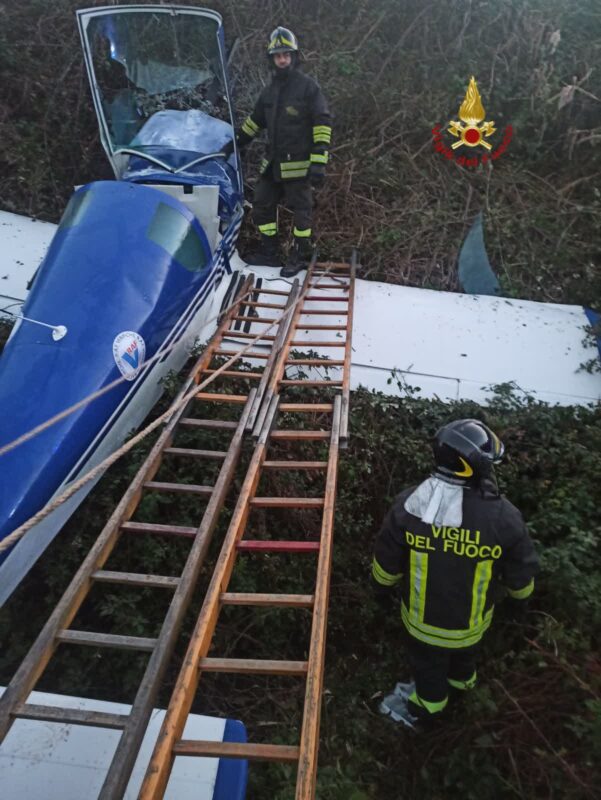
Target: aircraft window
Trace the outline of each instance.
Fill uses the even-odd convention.
[[[72,196],[62,217],[59,225],[59,229],[64,229],[73,227],[80,222],[90,202],[90,190],[77,192]]]
[[[208,264],[208,255],[201,239],[188,220],[168,204],[160,203],[148,229],[148,234],[149,239],[159,245],[184,267],[189,270],[195,272],[202,270]]]
[[[230,116],[218,43],[218,26],[214,19],[183,13],[170,14],[137,11],[129,13],[104,14],[90,20],[86,34],[94,77],[93,87],[99,99],[112,146],[116,148],[133,146],[135,139],[146,122],[159,112],[172,111],[186,112],[193,110],[230,124]],[[179,143],[187,128],[185,118],[181,117]],[[181,149],[199,152],[193,141]],[[171,143],[160,142],[162,149],[179,149]]]

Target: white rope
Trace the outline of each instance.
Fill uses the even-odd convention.
[[[192,399],[204,388],[215,380],[225,370],[234,363],[269,331],[284,320],[316,285],[329,274],[332,268],[327,268],[318,278],[315,286],[309,286],[299,296],[295,302],[244,347],[200,384],[184,395],[167,410],[130,440],[88,472],[56,498],[50,502],[0,542],[0,553],[10,548],[32,528],[99,474],[105,470],[157,428],[161,423],[171,417],[178,408]],[[220,312],[215,319],[230,310],[251,293],[260,293],[260,289],[254,287],[237,300],[224,312]],[[55,417],[47,422],[54,425]],[[95,399],[92,394],[88,400]],[[9,444],[17,446],[14,442]],[[0,455],[6,450],[2,449]],[[65,412],[60,413],[65,416]]]

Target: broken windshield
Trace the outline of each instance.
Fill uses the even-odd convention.
[[[92,13],[86,21],[85,34],[87,55],[98,112],[112,153],[134,150],[171,169],[177,169],[194,158],[219,151],[232,135],[229,105],[219,46],[219,20],[215,17],[177,11],[141,10]]]

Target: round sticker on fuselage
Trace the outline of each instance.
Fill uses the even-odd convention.
[[[113,354],[116,365],[125,379],[129,381],[134,380],[140,369],[144,361],[145,355],[145,343],[142,337],[138,333],[130,331],[124,331],[116,336],[113,343]]]

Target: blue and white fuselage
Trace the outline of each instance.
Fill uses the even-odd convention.
[[[136,6],[95,9],[77,13],[103,143],[118,180],[83,185],[73,194],[21,311],[24,317],[67,329],[61,339],[53,336],[50,329],[25,320],[17,324],[0,359],[0,448],[120,378],[113,388],[0,457],[0,540],[4,539],[66,487],[117,448],[131,430],[139,425],[162,392],[161,379],[171,370],[181,368],[195,340],[219,312],[243,214],[242,181],[236,153],[226,162],[220,148],[234,135],[226,76],[221,18],[214,12],[182,7]],[[0,553],[0,604],[5,600],[89,490],[91,483],[31,530],[10,550]]]

